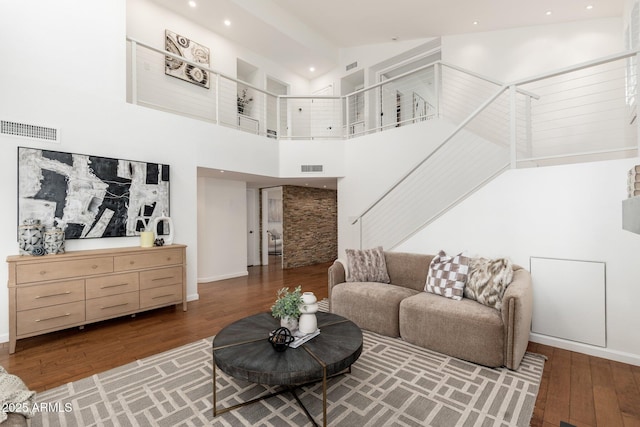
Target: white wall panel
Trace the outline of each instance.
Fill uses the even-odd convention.
[[[531,257],[530,262],[534,293],[532,332],[550,336],[602,347],[606,347],[606,302],[605,263],[597,262]]]

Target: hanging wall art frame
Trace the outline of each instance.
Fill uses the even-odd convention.
[[[51,227],[55,222],[64,226],[66,239],[76,239],[135,236],[153,224],[155,218],[169,214],[169,165],[27,148],[18,146],[18,225],[31,218],[40,220],[44,226]]]
[[[183,57],[192,62],[202,64],[208,68],[210,65],[210,49],[187,38],[169,30],[165,30],[165,50],[176,55]],[[209,89],[210,85],[209,71],[194,66],[183,61],[167,56],[165,56],[165,74],[188,82]]]

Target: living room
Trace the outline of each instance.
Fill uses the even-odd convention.
[[[3,70],[1,119],[60,128],[60,144],[34,142],[0,134],[6,184],[0,191],[8,207],[1,216],[5,238],[0,244],[4,256],[16,255],[16,146],[171,164],[171,214],[176,230],[176,241],[187,246],[187,300],[198,300],[199,265],[208,255],[199,251],[198,204],[198,167],[278,178],[299,175],[298,164],[324,164],[324,177],[338,178],[338,253],[358,245],[350,219],[361,212],[412,165],[422,136],[418,125],[350,140],[265,142],[263,137],[126,103],[127,35],[163,47],[164,30],[174,28],[212,47],[212,66],[233,75],[237,56],[262,65],[270,73],[291,84],[292,91],[304,95],[335,81],[345,65],[366,56],[373,62],[419,45],[425,40],[392,42],[343,50],[338,68],[317,78],[303,77],[258,54],[229,42],[150,1],[117,1],[48,3],[3,4],[2,31],[20,42],[7,45],[7,56],[14,65]],[[636,156],[624,159],[508,171],[393,250],[426,253],[465,250],[485,256],[508,256],[528,269],[531,256],[606,262],[606,347],[598,347],[545,336],[532,336],[532,341],[640,366],[640,342],[631,326],[640,323],[640,316],[630,298],[639,274],[634,267],[634,255],[640,248],[639,237],[621,229],[620,204],[625,197],[626,171],[639,162]],[[624,27],[628,14],[611,17],[490,32],[442,36],[442,60],[506,82],[624,51]],[[136,238],[111,238],[66,242],[69,251],[139,245]],[[232,273],[246,267],[246,247],[240,247]],[[8,318],[0,318],[0,341],[8,341]],[[7,294],[0,294],[0,305],[8,307]],[[228,216],[246,215],[241,207]],[[229,271],[220,270],[214,273],[223,277]],[[154,40],[147,39],[151,33],[158,34]],[[6,264],[0,272],[8,276]]]

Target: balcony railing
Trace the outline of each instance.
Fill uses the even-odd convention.
[[[290,95],[278,95],[179,56],[132,39],[128,38],[129,61],[128,102],[183,115],[271,138],[284,139],[340,139],[351,138],[443,117],[453,122],[460,122],[484,100],[489,92],[499,86],[496,82],[438,61],[342,96]],[[201,69],[208,74],[206,88],[165,74],[165,63],[167,58]]]

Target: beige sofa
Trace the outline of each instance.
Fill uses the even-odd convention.
[[[391,284],[371,282],[346,282],[345,266],[339,259],[330,267],[328,280],[330,311],[350,319],[361,328],[391,337],[400,337],[408,342],[458,358],[491,367],[505,366],[511,369],[517,369],[527,348],[532,314],[532,289],[530,272],[518,266],[514,266],[513,280],[505,292],[501,312],[464,297],[461,302],[423,291],[432,255],[415,254],[385,251],[384,256]]]

